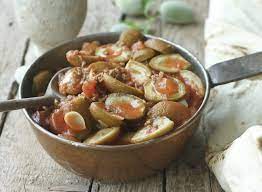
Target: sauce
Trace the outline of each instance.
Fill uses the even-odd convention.
[[[125,102],[117,102],[119,103],[115,103],[110,106],[111,109],[114,113],[127,119],[135,119],[140,117],[142,112],[139,106],[136,106],[132,105],[132,102],[129,103]]]
[[[178,92],[178,84],[173,80],[169,78],[163,78],[159,80],[158,80],[155,85],[155,87],[157,91],[158,92],[162,94],[168,95],[169,96],[173,94]]]

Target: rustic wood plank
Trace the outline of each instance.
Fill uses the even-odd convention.
[[[57,191],[76,191],[81,189],[81,191],[87,191],[91,190],[90,186],[91,180],[81,178],[65,170],[54,162],[42,149],[37,141],[24,116],[21,111],[14,111],[9,113],[5,123],[2,136],[0,140],[0,191],[41,191],[41,192],[50,190]],[[107,31],[112,24],[117,21],[121,14],[115,10],[115,8],[110,1],[96,0],[98,1],[89,1],[89,7],[87,17],[84,25],[81,31],[80,35],[97,32]],[[20,65],[21,61],[14,68],[11,64],[14,59],[20,58],[17,56],[13,58],[11,52],[14,54],[11,50],[13,50],[14,44],[11,44],[8,54],[5,52],[7,58],[3,65],[0,66],[7,71],[6,68],[12,67],[12,74],[16,67]],[[0,89],[2,84],[7,86],[10,80],[5,76],[10,75],[10,71],[7,75],[4,75],[5,84],[0,81]],[[35,59],[27,55],[26,64],[28,64]],[[8,42],[5,42],[5,49],[7,49]],[[33,51],[31,45],[28,50],[31,52]],[[15,36],[14,41],[21,40]],[[21,46],[15,48],[23,50]],[[13,18],[13,14],[9,14],[11,18]],[[4,29],[0,28],[0,34]],[[12,58],[13,60],[7,60],[8,58]],[[11,10],[9,7],[7,11]]]
[[[108,32],[113,24],[116,24],[119,20],[121,16],[121,14],[118,8],[114,5],[113,0],[106,0],[108,1],[102,0],[96,0],[94,1],[89,1],[88,4],[88,8],[87,17],[79,34],[79,36],[85,35],[98,32]]]
[[[166,191],[178,191],[187,192],[191,191],[202,192],[211,192],[210,183],[209,172],[206,166],[204,159],[205,137],[201,128],[200,128],[194,136],[191,141],[187,146],[184,152],[178,160],[179,161],[174,162],[170,168],[166,172]],[[188,3],[191,4],[194,9],[196,16],[197,23],[189,25],[180,25],[162,24],[162,36],[167,39],[181,45],[186,48],[198,57],[203,62],[204,48],[204,20],[207,14],[208,6],[208,0],[201,1],[187,0]]]
[[[26,45],[26,37],[19,32],[17,22],[16,24],[12,6],[12,2],[7,0],[2,0],[0,3],[1,8],[0,17],[1,26],[0,27],[0,56],[1,60],[0,65],[0,90],[1,88],[0,100],[4,100],[13,96],[9,93],[12,86],[12,82],[14,81],[14,77],[13,77],[15,69],[21,64],[23,56],[23,51]],[[2,129],[8,113],[0,113],[0,134],[1,136]]]
[[[214,192],[224,192],[224,191],[221,187],[216,178],[214,174],[210,172],[210,183],[211,191]]]

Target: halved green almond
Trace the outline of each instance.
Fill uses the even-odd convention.
[[[89,109],[91,113],[95,120],[96,120],[104,125],[104,127],[109,127],[120,126],[123,122],[124,118],[118,115],[108,112],[105,108],[105,107],[104,103],[100,102],[92,102]]]
[[[150,140],[164,135],[171,131],[174,127],[174,122],[172,121],[168,118],[164,116],[160,116],[162,117],[157,117],[157,118],[152,120],[152,122],[136,132],[136,134],[132,137],[131,142],[134,143],[138,143]]]
[[[132,57],[135,61],[142,62],[147,60],[150,59],[156,55],[156,53],[153,49],[149,48],[144,48],[139,50],[138,50],[133,53],[133,57]]]
[[[167,55],[160,55],[155,57],[151,59],[149,63],[150,67],[151,67],[156,70],[165,72],[170,73],[177,73],[178,71],[188,69],[191,65],[188,61],[183,58],[180,54],[169,54]]]
[[[148,114],[147,114],[149,118],[155,118],[161,116],[165,116],[169,118],[169,119],[173,121],[175,126],[178,126],[184,123],[184,122],[190,118],[190,109],[178,102],[168,101],[161,101],[156,104],[149,110]]]
[[[113,113],[118,115],[124,118],[124,119],[131,120],[138,119],[144,116],[145,110],[146,108],[145,103],[147,103],[143,100],[133,95],[126,94],[120,93],[113,93],[108,96],[105,102],[105,105],[106,109],[107,109]]]
[[[91,63],[87,68],[87,70],[91,71],[95,73],[99,73],[102,72],[107,69],[112,69],[113,67],[110,63],[103,61],[99,61],[97,62]]]
[[[118,127],[111,127],[113,128],[108,128],[102,129],[97,132],[93,135],[85,140],[83,143],[85,144],[89,144],[100,145],[109,144],[116,140],[118,137],[120,133],[120,128]]]
[[[96,51],[96,56],[99,56],[113,62],[126,62],[130,59],[132,54],[129,48],[125,46],[120,46],[116,44],[108,44],[97,48]]]
[[[141,63],[132,60],[128,60],[130,61],[126,64],[126,69],[130,72],[131,76],[132,79],[136,82],[141,85],[145,83],[150,77],[151,76],[151,72],[150,68],[149,68],[145,65]]]
[[[133,29],[129,29],[121,33],[119,40],[119,42],[122,46],[123,45],[130,47],[136,42],[142,39],[143,39],[143,35],[142,34],[139,30]]]
[[[186,84],[190,86],[199,96],[203,97],[205,93],[205,89],[203,84],[200,78],[194,73],[190,71],[186,70],[182,70],[181,72],[180,70],[180,74],[184,80]]]
[[[114,78],[109,75],[105,74],[104,73],[103,78],[105,86],[110,92],[115,93],[123,93],[132,94],[137,96],[141,96],[143,95],[143,91],[140,90],[133,87],[129,86]]]
[[[186,93],[185,85],[179,80],[178,79],[169,77],[170,78],[163,78],[160,80],[155,80],[157,81],[150,80],[148,81],[144,84],[145,98],[150,101],[172,100],[174,101],[179,99],[185,95]]]
[[[146,40],[144,44],[145,44],[146,47],[153,49],[159,52],[164,54],[168,54],[173,52],[173,49],[171,45],[159,39],[149,39],[147,40]]]

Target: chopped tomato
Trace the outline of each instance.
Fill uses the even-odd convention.
[[[163,94],[170,95],[174,94],[174,93],[178,92],[178,84],[173,80],[169,78],[163,78],[159,80],[156,83],[155,87],[158,92]]]
[[[135,43],[132,45],[132,51],[137,51],[145,48],[145,46],[143,42],[141,41],[139,41]]]
[[[69,128],[66,124],[64,120],[64,112],[61,110],[56,110],[51,114],[50,119],[51,131],[57,134],[60,134],[65,132],[68,131],[68,127]]]
[[[96,92],[96,88],[97,82],[94,80],[88,80],[90,81],[85,81],[82,86],[82,90],[85,96],[89,98],[93,97],[94,96]]]

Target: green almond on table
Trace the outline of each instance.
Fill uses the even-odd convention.
[[[123,13],[128,15],[135,16],[143,15],[144,9],[144,0],[115,0],[115,2],[118,7],[121,11]]]
[[[161,18],[164,22],[176,24],[186,24],[194,22],[194,16],[192,8],[190,5],[183,1],[177,0],[173,0],[171,1],[167,1],[162,3],[160,7],[160,12]]]

